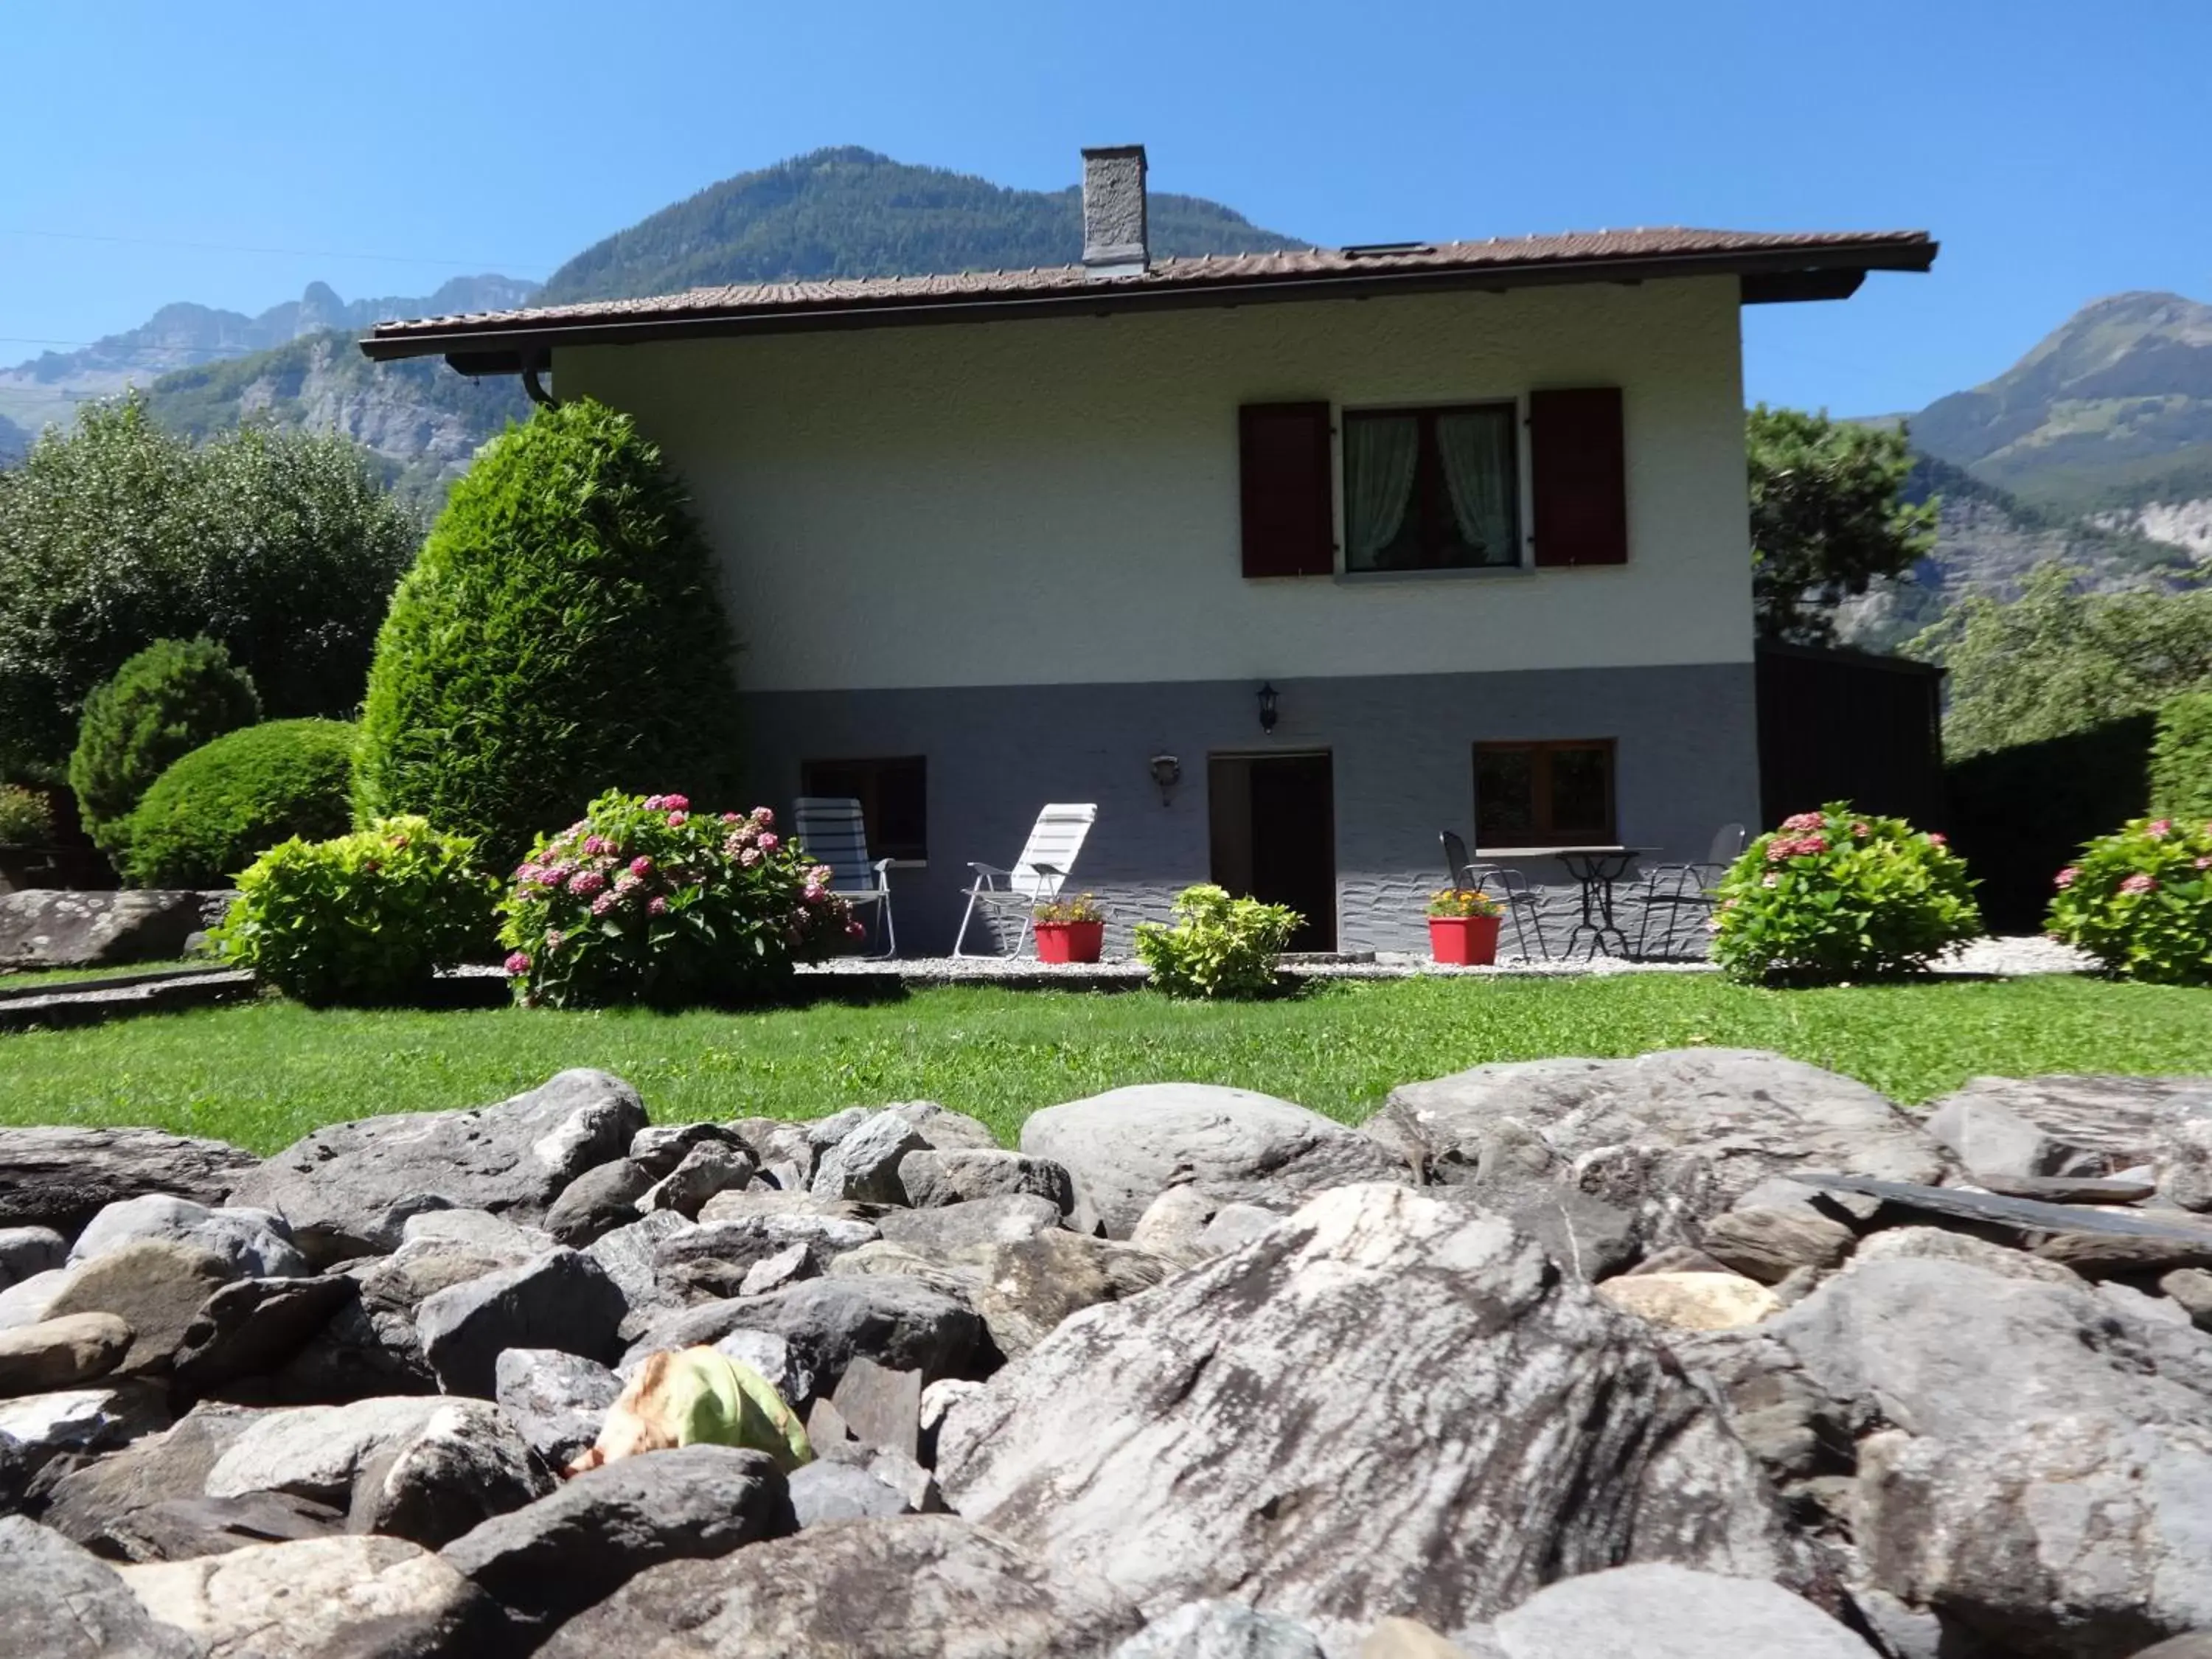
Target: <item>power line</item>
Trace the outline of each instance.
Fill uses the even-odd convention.
[[[533,268],[546,263],[541,260],[463,259],[429,256],[398,256],[389,254],[244,246],[99,234],[68,233],[15,228],[0,228],[0,235],[240,253],[440,266],[487,270],[502,268]]]

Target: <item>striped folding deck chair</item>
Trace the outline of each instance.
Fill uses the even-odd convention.
[[[859,911],[872,909],[877,919],[876,935],[882,948],[869,953],[879,957],[896,956],[896,939],[888,883],[889,859],[869,859],[861,802],[850,797],[799,797],[794,803],[795,834],[809,856],[833,871],[832,890]]]
[[[964,937],[979,904],[996,913],[1019,912],[1019,925],[1012,955],[1019,955],[1031,938],[1034,906],[1057,896],[1084,844],[1098,811],[1095,804],[1049,804],[1042,808],[1018,859],[1009,870],[971,861],[977,879],[966,892],[968,902],[952,955],[964,956]]]

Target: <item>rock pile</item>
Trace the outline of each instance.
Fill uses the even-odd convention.
[[[1364,1130],[1249,1092],[1176,1084],[1127,1089],[1037,1111],[1011,1152],[974,1120],[918,1102],[818,1119],[656,1126],[619,1079],[574,1071],[495,1106],[336,1125],[270,1159],[149,1132],[0,1132],[0,1652],[143,1655],[987,1656],[1005,1659],[1565,1659],[1626,1653],[1759,1659],[2120,1659],[2212,1628],[2212,1079],[1981,1079],[1916,1117],[1849,1079],[1759,1052],[1693,1051],[1491,1066],[1400,1089]],[[560,1478],[647,1354],[702,1343],[754,1367],[805,1416],[818,1456],[788,1476],[763,1454],[700,1444]]]

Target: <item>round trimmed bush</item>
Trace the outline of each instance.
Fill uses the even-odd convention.
[[[2212,821],[2135,818],[2117,832],[2089,842],[2075,864],[2057,872],[2048,924],[2051,935],[2089,952],[2113,973],[2150,982],[2212,984]]]
[[[489,951],[495,939],[496,884],[477,867],[472,839],[440,833],[421,817],[398,817],[327,842],[284,841],[264,853],[239,877],[239,896],[213,940],[224,957],[285,994],[314,1006],[384,1006],[420,1000],[438,971]]]
[[[613,790],[592,801],[583,819],[538,842],[518,870],[503,906],[507,968],[519,1001],[559,1008],[638,1004],[663,1007],[739,1003],[774,995],[788,985],[795,963],[818,960],[863,931],[847,902],[830,890],[831,872],[775,832],[772,812],[695,814],[684,794],[632,797]]]
[[[408,811],[478,839],[495,868],[512,863],[538,833],[570,818],[577,804],[611,788],[639,790],[672,783],[706,799],[732,783],[737,754],[730,629],[715,590],[710,553],[679,485],[628,417],[587,399],[542,409],[487,447],[459,483],[392,602],[372,666],[356,779],[356,811],[362,819]]]
[[[1273,989],[1279,957],[1303,918],[1289,907],[1264,903],[1252,897],[1234,897],[1218,885],[1200,883],[1181,890],[1171,907],[1176,925],[1139,923],[1134,931],[1135,952],[1150,969],[1152,981],[1170,996],[1187,998],[1252,998]]]
[[[349,826],[350,764],[356,729],[346,722],[305,719],[267,723],[226,734],[179,759],[155,781],[129,820],[124,874],[137,887],[204,889],[226,886],[264,851],[291,837],[321,841],[344,832]]]
[[[1937,834],[1919,832],[1902,819],[1854,812],[1847,802],[1835,802],[1818,811],[1796,814],[1753,843],[1721,880],[1713,921],[1715,959],[1733,978],[1810,983],[1894,975],[1923,969],[1930,960],[1983,931],[1966,865]]]
[[[225,647],[200,637],[191,641],[161,640],[136,654],[88,697],[68,775],[86,830],[103,852],[119,862],[127,844],[127,818],[159,776],[183,756],[228,732],[258,723],[262,716],[259,698],[250,677],[234,665]]]

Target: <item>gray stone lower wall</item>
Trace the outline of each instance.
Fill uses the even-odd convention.
[[[1069,886],[1097,893],[1113,912],[1108,949],[1126,951],[1134,921],[1164,918],[1176,890],[1210,877],[1207,757],[1328,750],[1332,755],[1340,949],[1425,950],[1426,896],[1445,880],[1437,832],[1449,828],[1473,839],[1474,743],[1517,739],[1613,738],[1619,829],[1625,843],[1658,848],[1653,860],[1702,859],[1716,829],[1731,820],[1755,825],[1759,801],[1753,669],[1748,664],[1273,680],[1280,719],[1271,734],[1258,725],[1255,680],[746,694],[749,799],[787,813],[805,760],[923,755],[928,759],[928,866],[893,871],[890,879],[902,955],[941,954],[952,946],[974,860],[1004,866],[1016,858],[1040,806],[1049,801],[1095,801],[1100,812]],[[1515,866],[1547,891],[1544,925],[1556,951],[1573,922],[1577,893],[1557,860],[1539,858]],[[1164,804],[1148,767],[1158,752],[1179,757],[1182,780]],[[1704,929],[1687,919],[1677,936],[1698,951]]]

